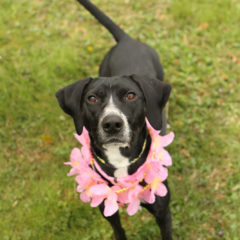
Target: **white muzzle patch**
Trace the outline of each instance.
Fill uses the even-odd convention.
[[[112,96],[111,96],[107,105],[104,109],[102,114],[100,117],[98,124],[98,129],[99,135],[102,139],[106,139],[107,135],[104,131],[102,127],[102,122],[105,117],[109,115],[114,115],[120,117],[123,122],[123,127],[120,134],[121,136],[121,142],[125,143],[123,144],[128,144],[130,140],[131,131],[128,123],[127,118],[123,112],[119,110],[115,104],[114,104]]]

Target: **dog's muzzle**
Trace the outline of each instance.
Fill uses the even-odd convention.
[[[112,114],[112,113],[104,116],[100,121],[98,125],[99,129],[99,133],[100,141],[104,144],[118,143],[127,144],[129,143],[130,137],[129,127],[126,119],[124,119],[121,115],[117,114]]]

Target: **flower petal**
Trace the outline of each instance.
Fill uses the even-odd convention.
[[[136,184],[136,186],[132,188],[128,191],[128,198],[130,202],[134,201],[137,197],[138,199],[138,196],[142,190],[144,188],[138,184]]]
[[[104,212],[104,216],[106,217],[111,216],[118,211],[119,207],[116,201],[111,201],[108,199],[106,199],[104,203],[105,205]]]
[[[168,192],[166,186],[162,183],[161,182],[156,190],[156,194],[161,197],[162,197],[166,196],[167,192]]]
[[[87,194],[86,192],[82,192],[80,195],[80,199],[84,202],[86,202],[84,203],[90,202],[90,198]]]
[[[164,148],[162,151],[163,155],[162,160],[162,164],[166,166],[171,166],[172,164],[172,159],[169,153]]]
[[[94,195],[100,195],[98,196],[103,195],[107,195],[109,193],[110,189],[106,184],[97,184],[93,186],[88,190]]]
[[[155,194],[149,189],[145,190],[141,195],[141,199],[142,199],[147,202],[147,203],[152,204],[155,202]]]
[[[75,178],[75,179],[79,186],[81,186],[85,188],[87,188],[88,185],[92,182],[92,178],[86,173],[82,173]]]
[[[92,156],[92,155],[88,146],[84,145],[86,146],[82,146],[81,151],[82,154],[84,158],[85,162],[87,162],[89,165],[90,159]]]
[[[69,174],[68,172],[67,176],[71,176],[75,175],[79,173],[77,169],[76,168],[72,168],[71,170],[70,168]]]
[[[156,176],[157,175],[155,171],[154,172],[152,168],[152,171],[149,171],[146,175],[144,179],[147,184],[149,184],[153,181]]]
[[[167,179],[168,175],[168,169],[164,167],[162,167],[158,170],[160,170],[159,173],[158,177],[162,180],[160,181],[165,181]]]
[[[91,207],[96,207],[100,205],[104,199],[104,197],[98,196],[99,197],[96,196],[92,198]]]
[[[74,163],[75,161],[78,162],[82,159],[82,155],[80,149],[78,148],[73,148],[71,152],[70,157],[71,163]]]
[[[137,199],[134,200],[136,201],[132,201],[128,206],[127,211],[130,216],[134,215],[139,209],[140,205],[140,201],[137,197]]]
[[[164,147],[168,146],[173,141],[174,137],[174,133],[172,132],[170,132],[170,133],[166,135],[161,137],[161,141],[163,146]]]
[[[124,204],[129,203],[129,196],[128,198],[129,194],[129,190],[124,190],[126,191],[123,191],[119,193],[118,194],[118,200],[119,202]]]

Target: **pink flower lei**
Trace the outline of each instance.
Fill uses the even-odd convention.
[[[104,216],[111,216],[120,208],[118,207],[128,204],[127,211],[129,215],[134,215],[139,209],[141,201],[144,201],[151,204],[155,202],[155,194],[163,198],[167,193],[167,189],[162,182],[166,180],[168,175],[168,171],[166,167],[172,165],[172,160],[170,155],[164,148],[172,142],[174,138],[174,133],[172,132],[164,136],[160,136],[159,131],[155,130],[146,120],[148,129],[152,139],[151,147],[145,162],[134,174],[119,178],[118,177],[116,183],[113,178],[104,173],[93,157],[90,148],[90,141],[88,132],[84,127],[82,134],[80,135],[75,134],[75,138],[82,144],[82,149],[74,148],[71,153],[69,162],[64,163],[72,167],[67,176],[77,175],[75,180],[78,184],[77,190],[80,194],[80,199],[84,202],[90,202],[91,207],[98,207],[104,200]],[[146,186],[142,186],[138,184],[144,180],[146,182]],[[106,182],[102,176],[114,185],[109,187],[107,180]],[[94,170],[95,167],[101,175]]]

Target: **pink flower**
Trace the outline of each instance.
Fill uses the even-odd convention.
[[[157,195],[163,197],[167,194],[167,189],[166,187],[162,182],[160,178],[155,178],[153,182],[150,184],[151,186],[152,191]]]
[[[130,190],[128,195],[128,199],[130,203],[128,206],[127,211],[130,216],[134,215],[139,209],[140,205],[140,202],[139,195],[141,192],[143,188],[142,186],[138,185],[135,186],[135,187]]]
[[[142,199],[147,202],[147,203],[152,204],[155,202],[155,195],[153,191],[152,192],[150,188],[148,188],[143,192],[142,192],[140,196],[141,196],[141,200]]]
[[[68,176],[70,176],[78,174],[78,173],[80,169],[80,163],[82,159],[82,155],[80,150],[78,148],[74,148],[71,153],[70,158],[70,162],[65,162],[64,164],[66,165],[70,165],[72,168],[68,174]]]
[[[85,146],[82,146],[81,151],[83,157],[84,155],[84,159],[86,163],[87,163],[91,162],[89,160],[91,159],[92,155],[90,151],[89,147]]]
[[[104,216],[110,216],[112,215],[119,209],[117,201],[117,195],[114,190],[115,190],[114,187],[111,188],[105,184],[97,184],[92,187],[88,190],[91,192],[92,201],[91,206],[94,207],[95,207],[101,204],[104,199],[105,199],[104,204],[105,205],[104,212]]]
[[[128,215],[131,216],[135,214],[137,214],[135,213],[139,210],[140,204],[141,203],[139,199],[140,198],[137,198],[135,199],[131,202],[130,203],[128,206],[127,211]]]
[[[86,202],[84,203],[90,202],[90,198],[86,192],[82,192],[80,195],[80,199],[84,202]]]
[[[117,201],[117,197],[116,193],[112,192],[110,192],[107,198],[104,203],[105,205],[104,212],[104,216],[108,217],[109,216],[113,215],[114,213],[118,211],[119,207]]]
[[[161,136],[161,139],[163,147],[165,147],[172,143],[172,142],[174,138],[174,134],[175,133],[171,132],[170,133],[164,136]]]
[[[125,204],[129,203],[129,190],[126,186],[124,189],[123,187],[123,191],[117,192],[118,198],[119,203]]]
[[[155,180],[153,179],[158,178],[162,181],[166,180],[167,176],[168,176],[168,172],[167,168],[163,167],[159,162],[153,161],[152,162],[151,167],[146,174],[146,175],[144,179],[146,182],[146,183],[150,184]]]
[[[162,183],[160,183],[156,189],[155,192],[155,194],[161,197],[162,197],[166,196],[167,192],[167,190],[166,186]]]
[[[163,165],[167,166],[171,166],[172,164],[172,159],[169,153],[164,149],[162,149],[162,156],[161,161]]]
[[[84,190],[89,188],[92,184],[95,184],[95,182],[92,178],[91,175],[90,175],[86,172],[80,172],[82,173],[75,178],[75,179],[78,184],[77,191],[80,192],[84,191]]]

